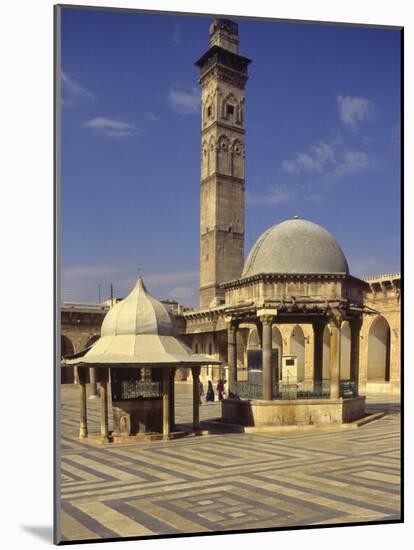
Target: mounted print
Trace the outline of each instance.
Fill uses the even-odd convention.
[[[62,5],[55,7],[57,251],[55,542],[60,544],[381,523],[402,522],[400,478],[401,318],[400,232],[401,224],[402,29],[393,27],[169,13]]]

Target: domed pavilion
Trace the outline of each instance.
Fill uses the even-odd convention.
[[[78,367],[80,386],[80,438],[88,437],[87,421],[86,392],[87,369],[94,369],[101,388],[101,440],[106,441],[122,440],[131,436],[162,433],[167,439],[175,428],[174,415],[174,378],[176,369],[180,367],[191,368],[193,377],[193,430],[199,429],[199,375],[201,366],[207,364],[220,364],[220,361],[194,353],[180,340],[174,317],[163,304],[150,295],[140,277],[131,293],[108,311],[102,324],[100,338],[88,349],[65,361],[66,365],[73,365]],[[110,378],[114,431],[109,435],[108,428],[108,382]]]
[[[364,415],[365,398],[358,396],[359,343],[363,309],[363,293],[366,283],[350,275],[347,260],[341,248],[332,235],[318,224],[296,217],[271,226],[254,244],[247,258],[240,278],[220,284],[224,294],[224,304],[218,308],[220,317],[224,317],[227,324],[227,353],[229,398],[223,402],[223,420],[248,425],[309,424],[350,422]],[[312,326],[312,332],[305,345],[313,346],[313,364],[306,378],[298,378],[297,359],[294,353],[277,358],[272,347],[272,325],[279,327],[307,325]],[[259,337],[261,369],[260,377],[253,378],[249,369],[247,378],[238,380],[236,341],[238,329],[255,326]],[[350,328],[350,378],[345,382],[341,382],[341,326],[346,320]],[[327,326],[329,330],[328,378],[323,378],[323,341]]]

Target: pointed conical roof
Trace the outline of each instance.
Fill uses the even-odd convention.
[[[101,329],[101,336],[122,335],[148,335],[179,336],[174,318],[169,312],[164,305],[149,294],[141,277],[137,281],[131,293],[123,300],[119,302],[109,311],[104,320]]]
[[[174,317],[162,303],[149,294],[142,279],[139,278],[130,294],[123,300],[109,310],[104,319],[101,329],[101,336],[83,356],[66,360],[65,364],[75,365],[120,367],[125,366],[159,367],[166,366],[198,366],[212,364],[220,364],[221,362],[207,356],[196,354],[180,340]]]

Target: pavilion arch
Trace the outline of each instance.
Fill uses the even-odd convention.
[[[61,335],[61,356],[66,358],[71,356],[74,355],[75,351],[74,346],[71,340],[67,337],[63,335]]]
[[[259,334],[257,328],[252,328],[250,331],[248,338],[247,348],[250,349],[259,349],[261,348]]]
[[[350,326],[348,321],[343,321],[341,328],[341,353],[340,376],[340,380],[351,380],[351,333]]]
[[[281,365],[281,361],[283,353],[283,340],[282,335],[279,328],[275,325],[273,325],[272,328],[272,351],[277,349],[277,364],[278,370],[280,373]]]
[[[259,333],[257,327],[251,329],[248,337],[247,344],[247,365],[248,369],[253,371],[262,369],[262,354],[261,343]]]
[[[390,348],[391,334],[390,327],[387,321],[383,316],[379,315],[373,321],[370,327],[368,335],[368,366],[367,381],[370,382],[380,383],[389,382],[390,378]]]
[[[330,332],[328,324],[324,327],[323,338],[323,360],[322,375],[322,379],[329,379],[330,375]]]
[[[297,357],[297,376],[298,382],[302,382],[305,377],[305,337],[302,329],[299,325],[295,325],[291,332],[290,339],[290,353]]]

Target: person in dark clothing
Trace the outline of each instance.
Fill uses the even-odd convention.
[[[218,383],[217,384],[217,392],[219,401],[223,400],[224,386],[222,379],[219,379]]]
[[[206,400],[207,402],[210,401],[214,402],[214,392],[213,388],[212,383],[211,381],[208,381],[208,387],[206,395]]]

